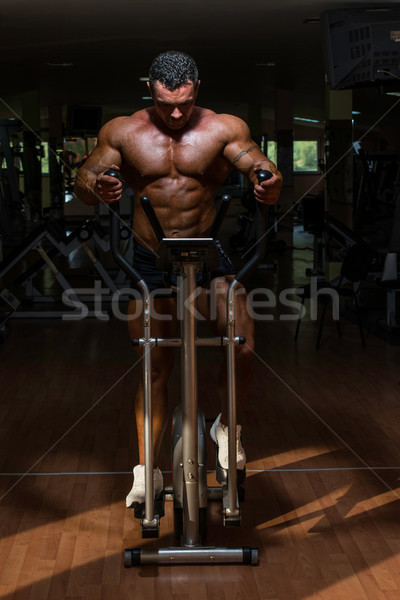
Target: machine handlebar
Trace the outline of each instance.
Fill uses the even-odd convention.
[[[267,213],[266,206],[259,202],[256,202],[256,234],[257,240],[255,253],[247,263],[240,270],[236,277],[237,281],[243,283],[262,261],[265,258],[267,242],[266,236],[267,228]],[[110,213],[110,243],[113,256],[117,263],[137,284],[143,278],[124,257],[120,250],[120,229],[119,208],[118,203],[115,203],[113,209]],[[144,196],[140,198],[141,204],[152,226],[158,240],[161,241],[165,236],[164,232],[148,197]],[[229,206],[230,196],[224,195],[210,230],[210,237],[216,237],[221,224]],[[257,174],[258,182],[266,181],[272,177],[272,172],[265,170],[260,170]],[[113,177],[119,178],[119,171],[110,168],[103,174]]]
[[[258,201],[256,203],[256,237],[257,241],[255,245],[256,250],[254,254],[239,271],[235,278],[238,282],[243,283],[255,270],[265,257],[267,249],[267,239],[268,221],[267,206]],[[272,178],[272,173],[267,170],[261,170],[256,174],[259,184]]]
[[[155,212],[150,200],[147,196],[141,196],[140,201],[141,205],[148,219],[159,242],[166,237],[161,225]]]
[[[148,219],[159,242],[166,237],[164,232],[152,205],[150,199],[146,196],[142,196],[139,200]],[[229,195],[224,195],[222,199],[211,227],[208,237],[216,238],[221,224],[228,209],[231,198]]]
[[[120,245],[121,234],[120,227],[120,217],[119,204],[117,201],[110,210],[110,245],[112,254],[116,262],[128,276],[132,279],[135,284],[142,280],[142,277],[126,259],[121,252]],[[120,179],[119,172],[116,170],[110,168],[103,174]]]

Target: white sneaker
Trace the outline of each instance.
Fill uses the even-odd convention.
[[[143,504],[145,501],[145,465],[136,465],[133,470],[134,479],[133,486],[126,498],[126,507],[130,508],[133,504]],[[162,473],[159,468],[153,469],[154,493],[155,497],[162,491],[164,486]]]
[[[218,447],[217,454],[217,460],[221,468],[228,469],[228,427],[220,423],[221,416],[221,412],[210,429],[211,437]],[[246,455],[241,442],[241,425],[237,425],[236,436],[236,449],[237,469],[242,471],[245,467],[246,461]]]

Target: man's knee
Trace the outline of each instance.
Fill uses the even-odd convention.
[[[155,382],[162,381],[166,382],[170,375],[173,367],[174,361],[174,354],[172,350],[163,348],[163,350],[158,352],[156,356],[152,357],[152,381]],[[156,354],[154,350],[153,349],[153,354]]]

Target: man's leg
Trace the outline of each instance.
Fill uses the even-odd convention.
[[[167,384],[173,366],[174,354],[173,348],[163,347],[165,348],[153,347],[152,352],[152,377],[153,443],[155,463],[158,459],[161,443],[168,419],[168,405]],[[133,488],[127,498],[127,507],[136,502],[140,503],[144,490],[144,483],[136,481],[139,477],[144,480],[144,469],[139,467],[145,463],[144,448],[144,429],[143,378],[141,377],[135,400],[135,412],[139,452],[139,464],[134,470],[135,479]],[[151,333],[152,337],[175,337],[177,321],[176,314],[176,298],[159,298],[152,301],[152,310]],[[131,317],[129,324],[129,331],[130,339],[142,337],[143,333],[143,320],[141,306],[137,306],[139,301],[131,301],[129,307],[129,313]],[[155,472],[155,492],[161,491],[156,488],[162,486],[162,476],[158,469]],[[137,352],[142,356],[142,349],[138,347]]]
[[[253,372],[254,346],[254,323],[247,310],[247,296],[244,288],[238,285],[236,295],[235,326],[235,335],[246,337],[246,344],[235,346],[236,370],[236,400],[238,413],[246,397],[252,380]],[[233,276],[227,276],[213,280],[210,291],[205,291],[199,295],[198,310],[209,322],[214,334],[221,336],[226,335],[226,295]],[[211,435],[218,446],[218,463],[224,469],[228,467],[227,412],[227,397],[226,348],[223,352],[224,359],[219,377],[218,388],[222,409],[221,413],[211,429]],[[237,469],[242,472],[242,479],[244,478],[246,457],[241,442],[241,426],[237,425]]]
[[[254,346],[254,325],[253,320],[247,309],[247,295],[243,286],[238,285],[236,289],[235,334],[246,338],[246,344],[235,346],[236,369],[237,410],[239,411],[246,397],[253,378]],[[198,310],[208,321],[214,334],[220,336],[226,336],[226,295],[230,284],[234,276],[227,276],[212,280],[210,290],[205,290],[198,296]],[[226,350],[223,349],[223,364],[219,374],[218,387],[218,393],[221,400],[222,420],[226,421],[227,401],[226,386]]]

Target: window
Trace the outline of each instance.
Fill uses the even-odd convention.
[[[48,142],[42,142],[42,148],[43,150],[41,158],[41,165],[42,175],[48,175],[49,173],[49,147]]]
[[[308,140],[306,141],[294,141],[293,146],[293,169],[294,173],[299,173],[303,172],[312,173],[319,173],[318,158],[318,140]]]
[[[302,140],[302,141],[293,141],[293,169],[294,173],[319,173],[318,156],[318,147],[319,143],[318,140]],[[277,164],[277,143],[274,141],[268,141],[266,152],[267,157],[275,164]]]
[[[277,143],[274,141],[268,141],[267,144],[267,151],[266,155],[276,166],[277,162]]]

